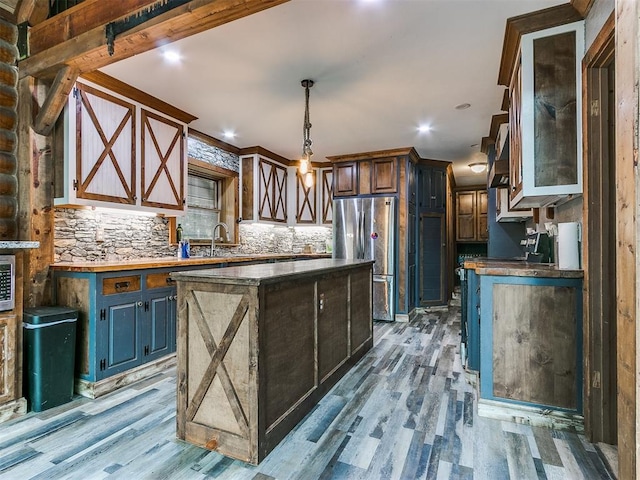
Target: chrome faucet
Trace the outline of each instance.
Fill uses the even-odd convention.
[[[226,233],[226,240],[227,242],[231,242],[229,230],[228,226],[223,222],[218,222],[214,227],[212,232],[212,236],[211,247],[210,256],[213,257],[215,256],[215,245],[216,231],[219,227],[223,227]]]

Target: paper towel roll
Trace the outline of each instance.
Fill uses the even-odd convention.
[[[569,222],[567,223],[558,223],[558,233],[557,237],[558,241],[558,269],[570,269],[575,270],[580,269],[579,242],[579,222]]]

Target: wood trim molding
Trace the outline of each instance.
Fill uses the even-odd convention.
[[[447,161],[428,159],[420,158],[417,162],[418,165],[420,165],[439,168],[445,168],[445,169],[451,165],[451,162]]]
[[[210,176],[217,179],[233,177],[239,177],[239,172],[214,165],[207,162],[189,157],[188,160],[188,172],[194,172],[206,176]]]
[[[375,151],[341,155],[332,156],[326,157],[331,163],[335,163],[353,161],[368,159],[389,157],[394,156],[410,156],[414,158],[414,161],[420,158],[414,147],[403,147],[403,148]]]
[[[480,151],[485,154],[488,154],[490,146],[495,144],[495,139],[492,138],[487,136],[482,138]]]
[[[512,74],[519,51],[520,39],[523,34],[529,33],[577,21],[582,20],[583,16],[569,3],[560,5],[514,17],[509,18],[506,23],[502,54],[498,77],[498,84],[509,87]]]
[[[507,113],[501,114],[493,115],[491,121],[489,136],[491,140],[495,143],[497,136],[499,130],[501,125],[506,123],[507,125],[509,122],[509,114]]]
[[[509,89],[505,88],[504,90],[502,103],[501,106],[501,110],[507,112],[509,111],[510,101]]]
[[[221,149],[227,152],[235,154],[239,154],[240,150],[241,149],[236,146],[223,141],[204,133],[194,129],[190,128],[188,133],[189,137],[193,137],[207,144]]]
[[[82,78],[117,93],[146,106],[154,109],[187,124],[199,118],[194,116],[147,93],[102,72],[98,70],[82,74]]]
[[[119,0],[115,2],[105,2],[101,0],[87,0],[74,7],[41,23],[30,31],[31,56],[19,62],[19,77],[32,76],[40,78],[49,78],[64,64],[75,66],[81,74],[92,71],[140,53],[155,49],[160,42],[169,43],[204,31],[283,3],[290,0],[193,0],[153,17],[117,36],[114,42],[113,54],[109,55],[105,31],[106,25],[113,21],[131,18],[145,9],[157,7],[160,2],[156,0]]]
[[[285,166],[296,166],[297,162],[288,159],[282,156],[268,150],[260,146],[251,146],[253,147],[241,148],[238,153],[240,156],[245,155],[253,155],[257,154],[267,158],[281,164]]]
[[[456,193],[460,192],[477,191],[487,191],[487,185],[485,184],[479,184],[477,185],[470,185],[458,186],[452,187],[452,191]]]
[[[583,67],[583,74],[585,69],[595,64],[602,64],[607,63],[606,59],[612,57],[615,52],[614,33],[615,35],[615,11],[612,12],[603,25],[600,31],[585,54],[582,61]]]
[[[585,19],[593,5],[595,0],[571,0],[572,5]]]

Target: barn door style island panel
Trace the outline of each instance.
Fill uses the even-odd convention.
[[[372,261],[319,259],[306,261],[242,266],[174,273],[178,289],[178,337],[177,436],[183,440],[252,464],[260,462],[313,407],[327,392],[372,346]]]

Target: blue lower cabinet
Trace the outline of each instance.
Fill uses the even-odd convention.
[[[480,283],[477,275],[473,269],[467,269],[465,273],[466,275],[466,311],[465,334],[467,345],[467,369],[476,371],[480,371],[480,358],[481,354],[480,341]]]
[[[481,292],[480,341],[481,350],[480,365],[480,398],[542,409],[556,410],[572,414],[581,414],[583,409],[582,398],[583,380],[582,347],[583,328],[582,317],[582,278],[552,278],[480,275]]]
[[[149,334],[144,343],[143,353],[148,360],[152,360],[168,354],[174,352],[176,348],[176,295],[175,288],[170,288],[153,292],[150,296],[148,302],[149,314],[146,319],[149,324],[146,332]]]
[[[176,288],[169,278],[170,268],[132,271],[95,273],[54,271],[56,303],[78,309],[78,321],[76,351],[76,376],[87,382],[96,382],[163,357],[176,351]]]
[[[96,359],[98,363],[95,379],[99,380],[140,365],[140,357],[139,346],[141,334],[141,296],[138,292],[133,294],[119,294],[117,299],[103,297],[99,299],[99,319],[97,325],[96,348]],[[117,300],[110,304],[109,300]]]

